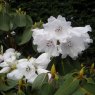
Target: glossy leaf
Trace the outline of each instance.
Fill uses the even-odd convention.
[[[31,28],[26,28],[26,29],[23,34],[21,40],[22,41],[18,44],[21,45],[27,43],[31,38],[32,37],[32,33]]]
[[[26,23],[27,27],[32,27],[33,22],[32,21],[31,17],[28,15],[26,15]]]
[[[0,12],[0,30],[5,31],[9,31],[10,29],[10,17],[7,13],[3,12]]]
[[[90,95],[95,95],[95,84],[86,83],[85,86],[84,84],[82,88],[86,90],[85,91],[89,92],[90,93],[92,94]]]
[[[10,89],[15,87],[17,84],[17,82],[12,80],[9,80],[9,78],[6,82],[6,84],[4,81],[0,80],[0,91],[5,91],[10,90]]]
[[[71,77],[69,79],[65,80],[63,84],[62,84],[58,90],[54,95],[70,95],[78,88],[79,84],[79,80],[75,78]]]
[[[53,95],[54,93],[54,88],[49,84],[44,84],[41,88],[39,92],[39,95]]]
[[[26,26],[26,15],[22,14],[16,14],[14,17],[13,21],[16,26],[18,27],[22,27]]]
[[[48,82],[48,74],[44,73],[43,73],[39,75],[38,75],[36,79],[34,81],[32,85],[33,90],[34,89],[38,89],[41,88],[41,87],[43,84]]]
[[[88,93],[80,87],[81,88],[79,88],[71,95],[86,95]]]

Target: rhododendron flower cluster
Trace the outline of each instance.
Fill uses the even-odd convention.
[[[3,55],[0,55],[1,57],[0,61],[1,59],[2,61],[0,62],[0,66],[2,69],[1,68],[0,73],[7,73],[7,78],[14,80],[21,80],[19,79],[28,80],[26,81],[32,83],[39,74],[44,73],[48,73],[49,79],[51,76],[51,75],[49,71],[47,70],[46,69],[50,61],[50,55],[49,57],[48,53],[44,53],[42,54],[37,58],[32,58],[32,57],[29,59],[25,58],[19,59],[19,57],[21,54],[13,49],[11,48],[9,49],[7,49]]]
[[[10,48],[8,49],[7,49],[3,55],[0,55],[0,67],[2,67],[2,70],[1,68],[0,73],[6,73],[10,71],[10,70],[16,66],[17,62],[17,60],[21,54],[18,52],[14,50],[16,49]]]
[[[72,58],[76,58],[78,55],[79,54],[87,48],[88,48],[90,42],[91,43],[92,43],[92,39],[90,39],[90,37],[88,33],[88,31],[91,31],[91,29],[90,25],[86,25],[85,27],[73,27],[72,28],[71,23],[70,21],[66,21],[66,19],[60,15],[56,18],[52,16],[49,18],[47,23],[43,24],[43,29],[35,29],[31,30],[33,31],[33,39],[34,39],[33,41],[34,45],[37,45],[37,48],[38,52],[45,52],[50,54],[50,56],[59,56],[59,54],[62,54],[63,59],[64,58],[69,55]]]

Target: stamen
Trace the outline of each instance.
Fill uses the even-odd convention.
[[[48,41],[46,45],[46,46],[50,47],[54,45],[52,41]]]
[[[72,47],[72,45],[71,41],[68,41],[67,43],[68,47]]]
[[[66,48],[67,46],[67,48],[70,47],[68,48],[72,47],[72,45],[71,41],[66,41],[68,42],[64,44]]]
[[[30,71],[30,67],[28,66],[26,69],[27,73],[28,72]]]
[[[62,27],[60,26],[59,25],[55,31],[56,32],[61,32],[62,31]]]

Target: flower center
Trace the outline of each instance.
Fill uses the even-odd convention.
[[[47,47],[50,47],[54,45],[52,41],[48,41],[46,44]]]
[[[11,65],[8,66],[13,70],[16,69],[16,64],[13,64]]]
[[[60,26],[58,26],[56,30],[55,28],[55,32],[62,32],[62,27]]]
[[[28,66],[26,69],[27,73],[28,72],[30,71],[30,67]]]
[[[71,46],[72,48],[72,44],[71,41],[67,41],[67,43],[65,43],[65,46],[70,48]]]

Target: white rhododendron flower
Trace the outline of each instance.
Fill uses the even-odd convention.
[[[29,80],[29,82],[31,78],[32,80],[31,81],[36,78],[37,74],[35,72],[35,68],[32,64],[32,63],[26,60],[27,61],[23,60],[25,61],[22,61],[17,64],[17,68],[11,72],[7,74],[7,77],[11,79],[18,80],[23,78]]]
[[[0,73],[6,73],[10,71],[12,69],[16,67],[17,61],[16,60],[11,62],[11,59],[10,62],[4,62],[0,63],[0,67],[2,67],[2,70],[1,68]]]
[[[34,30],[33,35],[34,41],[32,42],[36,45],[38,45],[37,50],[40,52],[45,52],[50,54],[50,52],[52,56],[58,56],[59,54],[58,50],[57,49],[57,41],[53,36],[48,34],[49,33],[44,33],[46,32],[42,29],[40,30],[38,29],[34,29],[33,32]]]
[[[44,73],[49,73],[48,69],[47,71],[46,69],[50,61],[50,56],[46,53],[44,53],[42,54],[37,58],[23,59],[18,60],[18,64],[16,65],[16,69],[15,69],[9,73],[8,72],[7,76],[9,79],[18,80],[23,79],[24,80],[28,80],[26,81],[32,83],[39,74]],[[48,74],[49,76],[50,79],[50,74]]]
[[[48,19],[48,23],[44,24],[43,23],[44,30],[45,32],[49,32],[49,34],[51,34],[58,40],[63,37],[65,37],[62,35],[66,35],[68,33],[68,29],[69,29],[73,28],[71,26],[71,22],[67,21],[66,20],[65,18],[60,15],[57,17],[57,20],[56,18],[52,16]]]
[[[12,60],[13,61],[17,59],[17,57],[18,59],[21,54],[18,52],[14,50],[16,49],[10,48],[8,49],[7,49],[3,55],[4,61],[8,61]]]
[[[56,18],[52,16],[49,18],[47,23],[45,24],[43,24],[43,29],[35,29],[31,30],[33,31],[33,41],[34,45],[37,45],[37,48],[38,52],[45,52],[50,54],[50,56],[59,56],[59,54],[62,54],[62,56],[64,59],[67,55],[73,58],[76,58],[78,55],[79,54],[87,48],[88,48],[89,44],[93,42],[88,33],[88,31],[91,31],[91,29],[90,25],[86,25],[85,27],[73,27],[71,26],[71,22],[69,21],[65,21],[67,20],[63,17],[59,15],[57,18]]]
[[[85,43],[84,45],[83,39],[82,39],[78,37],[74,37],[66,39],[66,41],[61,43],[59,48],[61,49],[59,50],[62,55],[63,58],[65,58],[68,54],[71,58],[75,58],[79,55],[78,54],[82,53],[80,52],[86,49]]]
[[[16,49],[10,48],[9,49],[8,48],[2,56],[3,59],[1,63],[0,62],[0,67],[2,67],[2,70],[1,68],[0,73],[6,73],[10,71],[11,69],[15,68],[18,62],[17,63],[17,59],[20,55],[20,53],[16,51],[14,50]]]

